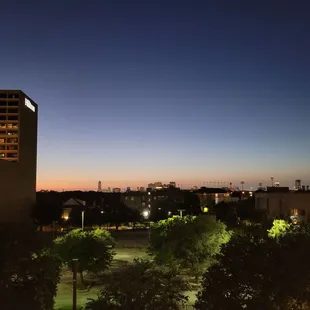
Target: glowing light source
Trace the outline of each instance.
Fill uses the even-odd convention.
[[[147,210],[145,210],[144,212],[143,210],[142,216],[143,214],[144,218],[148,218],[149,217],[149,213],[151,213]]]

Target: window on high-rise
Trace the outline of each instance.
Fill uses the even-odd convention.
[[[5,156],[5,154],[4,153],[0,153],[0,158],[4,158]]]
[[[6,108],[0,108],[0,113],[6,113],[7,112]]]
[[[4,138],[0,138],[0,143],[5,143],[5,139]]]
[[[4,123],[0,123],[0,128],[5,129],[6,128],[6,124]]]
[[[7,135],[13,136],[11,135],[15,136],[18,135],[18,132],[16,131],[9,131],[8,130]]]
[[[8,153],[7,156],[7,158],[17,158],[17,153]]]
[[[5,101],[0,101],[0,107],[7,106],[7,102]]]
[[[7,148],[9,150],[18,150],[18,146],[16,145],[8,145]]]
[[[19,94],[15,93],[9,93],[8,96],[8,98],[19,98]]]
[[[8,104],[9,107],[15,107],[19,105],[19,101],[9,101]]]
[[[8,111],[8,113],[18,113],[19,112],[18,108],[9,108]]]
[[[6,120],[6,116],[4,115],[0,115],[0,120]]]
[[[6,127],[9,129],[18,129],[18,124],[17,123],[13,124],[12,123],[8,123]],[[1,125],[0,123],[0,127],[1,129]],[[4,125],[5,127],[5,124]]]
[[[8,120],[18,120],[18,115],[9,115],[8,118]]]
[[[18,143],[18,139],[16,138],[8,138],[7,141],[9,143]]]
[[[0,98],[7,98],[7,94],[5,93],[0,93]]]

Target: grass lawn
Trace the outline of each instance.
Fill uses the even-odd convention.
[[[115,238],[117,243],[115,248],[116,254],[114,257],[111,268],[112,271],[117,269],[125,264],[132,263],[134,258],[146,258],[147,256],[146,250],[148,245],[148,237],[147,233],[142,234],[138,233],[137,234],[130,232],[132,233],[121,233],[116,235]],[[72,310],[72,272],[64,269],[58,288],[57,296],[55,298],[55,310]],[[100,285],[92,285],[89,289],[77,291],[77,309],[80,309],[85,306],[88,298],[96,298],[98,293],[100,290]],[[196,299],[195,295],[196,291],[185,292],[189,297],[188,305],[193,305]],[[84,274],[85,282],[96,282],[96,278]]]
[[[116,250],[115,248],[116,254],[112,263],[112,270],[117,268],[122,265],[133,262],[133,258],[140,258],[147,257],[146,251],[147,243],[142,238],[142,242],[135,240],[132,242],[127,240],[117,241]],[[72,309],[72,271],[64,270],[62,274],[61,280],[58,286],[57,295],[55,299],[55,310],[67,310]],[[88,290],[77,290],[77,303],[78,309],[82,308],[86,303],[88,298],[96,298],[98,293],[100,289],[100,286],[93,286]],[[90,276],[85,275],[85,280],[91,281],[95,279],[88,277]]]

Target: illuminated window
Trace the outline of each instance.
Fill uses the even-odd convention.
[[[298,209],[291,209],[291,215],[296,215],[297,217],[298,213]]]
[[[0,143],[5,143],[5,139],[4,138],[0,138]]]
[[[5,129],[6,128],[6,124],[4,123],[0,123],[0,128],[4,128]]]
[[[0,153],[0,158],[4,158],[5,156],[5,154],[4,153]]]
[[[18,129],[18,124],[14,124],[11,123],[7,124],[7,126],[8,129],[14,129],[12,128],[17,129]]]
[[[131,197],[131,200],[134,201],[134,197]]]
[[[13,132],[10,131],[6,133],[11,136],[13,135],[14,136],[18,135],[18,132],[16,131],[11,131]]]

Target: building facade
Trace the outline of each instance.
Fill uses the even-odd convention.
[[[267,188],[267,191],[259,191],[255,193],[255,205],[256,209],[267,212],[266,213],[267,218],[272,219],[278,218],[279,219],[289,219],[293,217],[297,217],[301,221],[310,220],[310,191],[302,191],[298,192],[294,191],[291,191],[287,188],[280,188],[279,190],[275,190],[275,188]]]
[[[30,221],[29,214],[36,201],[36,181],[37,159],[37,135],[38,107],[36,103],[20,90],[0,90],[0,173],[1,177],[0,186],[0,223],[18,223]]]

